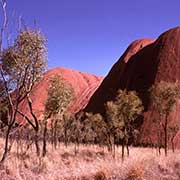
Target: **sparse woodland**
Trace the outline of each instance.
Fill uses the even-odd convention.
[[[55,75],[49,82],[48,96],[45,105],[42,122],[39,120],[33,109],[33,103],[30,97],[32,89],[46,70],[47,58],[46,39],[39,29],[32,29],[25,26],[21,27],[19,21],[19,28],[16,37],[13,42],[6,47],[4,45],[6,29],[8,28],[7,11],[6,13],[7,1],[1,0],[1,7],[3,11],[4,21],[1,26],[0,43],[0,136],[0,176],[5,179],[93,179],[99,180],[112,179],[146,179],[152,177],[156,179],[160,177],[176,179],[180,178],[180,157],[173,143],[173,139],[179,128],[178,124],[172,126],[169,120],[169,116],[175,107],[180,97],[180,86],[179,82],[174,83],[160,82],[149,89],[152,107],[154,107],[159,115],[155,122],[159,128],[157,133],[158,141],[156,148],[135,148],[132,146],[138,146],[137,140],[140,135],[139,128],[136,124],[137,119],[142,117],[144,108],[138,93],[134,91],[122,90],[118,90],[115,99],[107,102],[104,104],[106,111],[104,114],[95,114],[88,112],[81,111],[75,114],[71,114],[67,113],[69,107],[73,101],[74,95],[73,88],[61,76]],[[19,110],[19,105],[25,98],[28,103],[30,117]],[[169,159],[165,159],[163,163],[164,154],[160,156],[162,147],[164,149],[166,157],[170,146],[174,153],[170,152]],[[24,125],[18,124],[17,117],[21,117]],[[173,170],[166,168],[169,164]],[[13,172],[12,166],[17,169]],[[171,146],[167,143],[171,141]],[[27,174],[30,172],[35,175]]]

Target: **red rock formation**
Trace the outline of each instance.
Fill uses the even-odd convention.
[[[107,76],[91,98],[85,110],[91,112],[99,112],[104,113],[104,103],[108,100],[112,100],[115,96],[118,89],[136,90],[141,98],[145,107],[144,119],[143,124],[141,128],[141,133],[140,142],[147,143],[155,142],[157,139],[156,134],[157,128],[153,122],[153,118],[157,118],[157,114],[155,112],[151,107],[149,100],[149,95],[148,91],[149,87],[151,87],[153,83],[161,81],[174,82],[178,79],[180,82],[180,27],[177,27],[168,31],[164,33],[155,41],[148,39],[144,39],[138,40],[132,43],[118,61],[116,62]],[[171,115],[171,121],[180,123],[180,102],[176,108],[176,109]],[[176,145],[180,144],[180,138],[175,137]]]
[[[103,78],[93,75],[86,73],[84,73],[77,71],[69,69],[61,68],[56,68],[46,72],[40,81],[35,85],[33,89],[30,97],[31,97],[33,104],[33,110],[40,120],[41,116],[44,110],[44,106],[47,96],[47,90],[49,85],[49,81],[52,76],[56,74],[61,75],[72,87],[74,91],[75,97],[73,101],[70,105],[68,111],[68,112],[73,113],[75,113],[84,108],[87,104],[90,98],[94,92],[100,84]],[[31,117],[30,114],[28,105],[26,100],[21,103],[19,107],[23,113],[24,113],[30,117]]]
[[[148,67],[151,62],[146,60],[147,56],[147,54],[151,54],[149,46],[153,43],[153,40],[149,39],[142,39],[134,41],[130,46],[129,46],[125,52],[121,57],[113,66],[109,73],[103,81],[99,88],[97,90],[91,98],[90,101],[85,109],[86,111],[93,112],[99,112],[104,113],[104,103],[109,100],[111,100],[115,97],[116,93],[119,88],[123,89],[125,88],[129,89],[129,85],[133,85],[130,80],[130,78],[137,78],[133,76],[141,76],[143,72],[141,71],[145,71],[145,67],[142,66],[146,65],[148,69]],[[138,62],[132,59],[136,59],[137,52],[142,52],[137,56],[143,56],[139,58],[138,57]],[[135,73],[131,71],[140,71]]]
[[[180,81],[180,27],[179,27],[172,29],[162,34],[156,41],[154,45],[154,50],[155,48],[157,52],[155,57],[153,58],[158,62],[155,80],[153,81],[157,82],[161,81],[161,80],[169,82],[173,82]],[[154,109],[153,111],[150,106],[149,108],[149,112],[148,110],[144,115],[145,120],[143,125],[141,129],[142,129],[142,134],[141,141],[144,142],[154,141],[156,140],[156,136],[154,135],[157,127],[155,127],[153,122],[153,118],[157,118],[157,114],[156,116]],[[179,123],[180,125],[180,102],[179,102],[176,107],[173,113],[171,113],[171,118],[170,116],[171,123]],[[180,131],[174,139],[176,146],[180,148]],[[150,129],[152,130],[148,133],[147,133]],[[148,141],[147,137],[149,137]]]

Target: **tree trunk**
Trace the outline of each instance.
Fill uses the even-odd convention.
[[[64,132],[64,143],[67,149],[67,131],[65,127]]]
[[[10,132],[11,128],[11,126],[8,126],[7,133],[6,131],[5,143],[4,150],[2,158],[0,162],[3,163],[5,160],[7,156],[8,151],[9,137]]]
[[[77,145],[75,141],[75,146],[74,151],[76,157],[77,154]]]
[[[128,158],[129,156],[129,148],[128,144],[126,144],[127,154]]]
[[[40,150],[39,145],[38,134],[38,130],[36,130],[35,135],[34,141],[35,141],[36,152],[37,156],[40,156]]]
[[[56,150],[57,144],[57,120],[55,121],[54,130],[54,138],[53,136],[54,142],[54,147]]]
[[[53,139],[54,129],[53,122],[51,122],[51,143],[53,149]]]
[[[128,138],[127,136],[125,141],[126,143],[127,156],[129,157],[129,147],[128,142],[129,144]]]
[[[46,120],[44,126],[43,139],[43,149],[42,156],[45,157],[47,151],[46,148],[46,141],[47,127],[47,122]]]
[[[122,163],[124,160],[124,143],[125,145],[124,140],[123,138],[122,145]]]
[[[159,145],[158,150],[160,156],[161,154],[161,147]]]
[[[108,141],[108,145],[107,143],[108,147],[108,151],[111,152],[112,152],[112,146],[111,135],[109,134],[107,139]]]
[[[173,140],[175,138],[173,137],[172,136],[171,141],[172,148],[173,154],[175,152],[175,148]]]
[[[168,135],[167,130],[168,120],[168,116],[166,113],[165,119],[164,132],[164,146],[165,152],[165,156],[167,156],[167,147]]]
[[[160,156],[161,154],[161,135],[160,131],[162,130],[158,130],[158,152]]]
[[[8,146],[9,144],[9,137],[11,129],[13,126],[14,125],[17,112],[18,111],[15,111],[13,106],[11,102],[11,112],[12,111],[9,115],[10,118],[9,119],[8,129],[7,130],[5,140],[4,150],[1,161],[0,161],[2,164],[5,160],[7,156],[7,154],[9,150]],[[15,106],[15,109],[18,109],[18,102]],[[9,100],[11,101],[11,99]]]
[[[115,159],[116,148],[115,145],[115,136],[113,139],[113,158]]]

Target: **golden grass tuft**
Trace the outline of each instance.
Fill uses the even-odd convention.
[[[144,180],[144,177],[143,179],[145,172],[144,167],[143,166],[139,164],[135,164],[132,168],[132,170],[131,168],[129,172],[128,172],[126,180]]]

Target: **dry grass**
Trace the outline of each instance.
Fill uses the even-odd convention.
[[[21,152],[21,153],[18,157],[17,152],[17,148],[15,143],[8,158],[4,165],[0,165],[0,179],[5,180],[94,180],[108,180],[106,179],[115,180],[115,179],[122,180],[180,180],[180,151],[176,151],[173,155],[170,151],[168,157],[163,156],[165,155],[158,156],[156,150],[145,148],[131,148],[130,155],[129,157],[126,157],[124,163],[121,162],[121,150],[119,149],[117,150],[116,159],[113,159],[111,154],[101,148],[94,146],[81,146],[79,152],[76,157],[74,154],[74,146],[70,145],[67,149],[62,145],[55,151],[49,144],[47,156],[44,158],[37,158],[32,148],[26,153]],[[2,138],[0,141],[0,149],[1,147],[0,156],[2,153]]]

